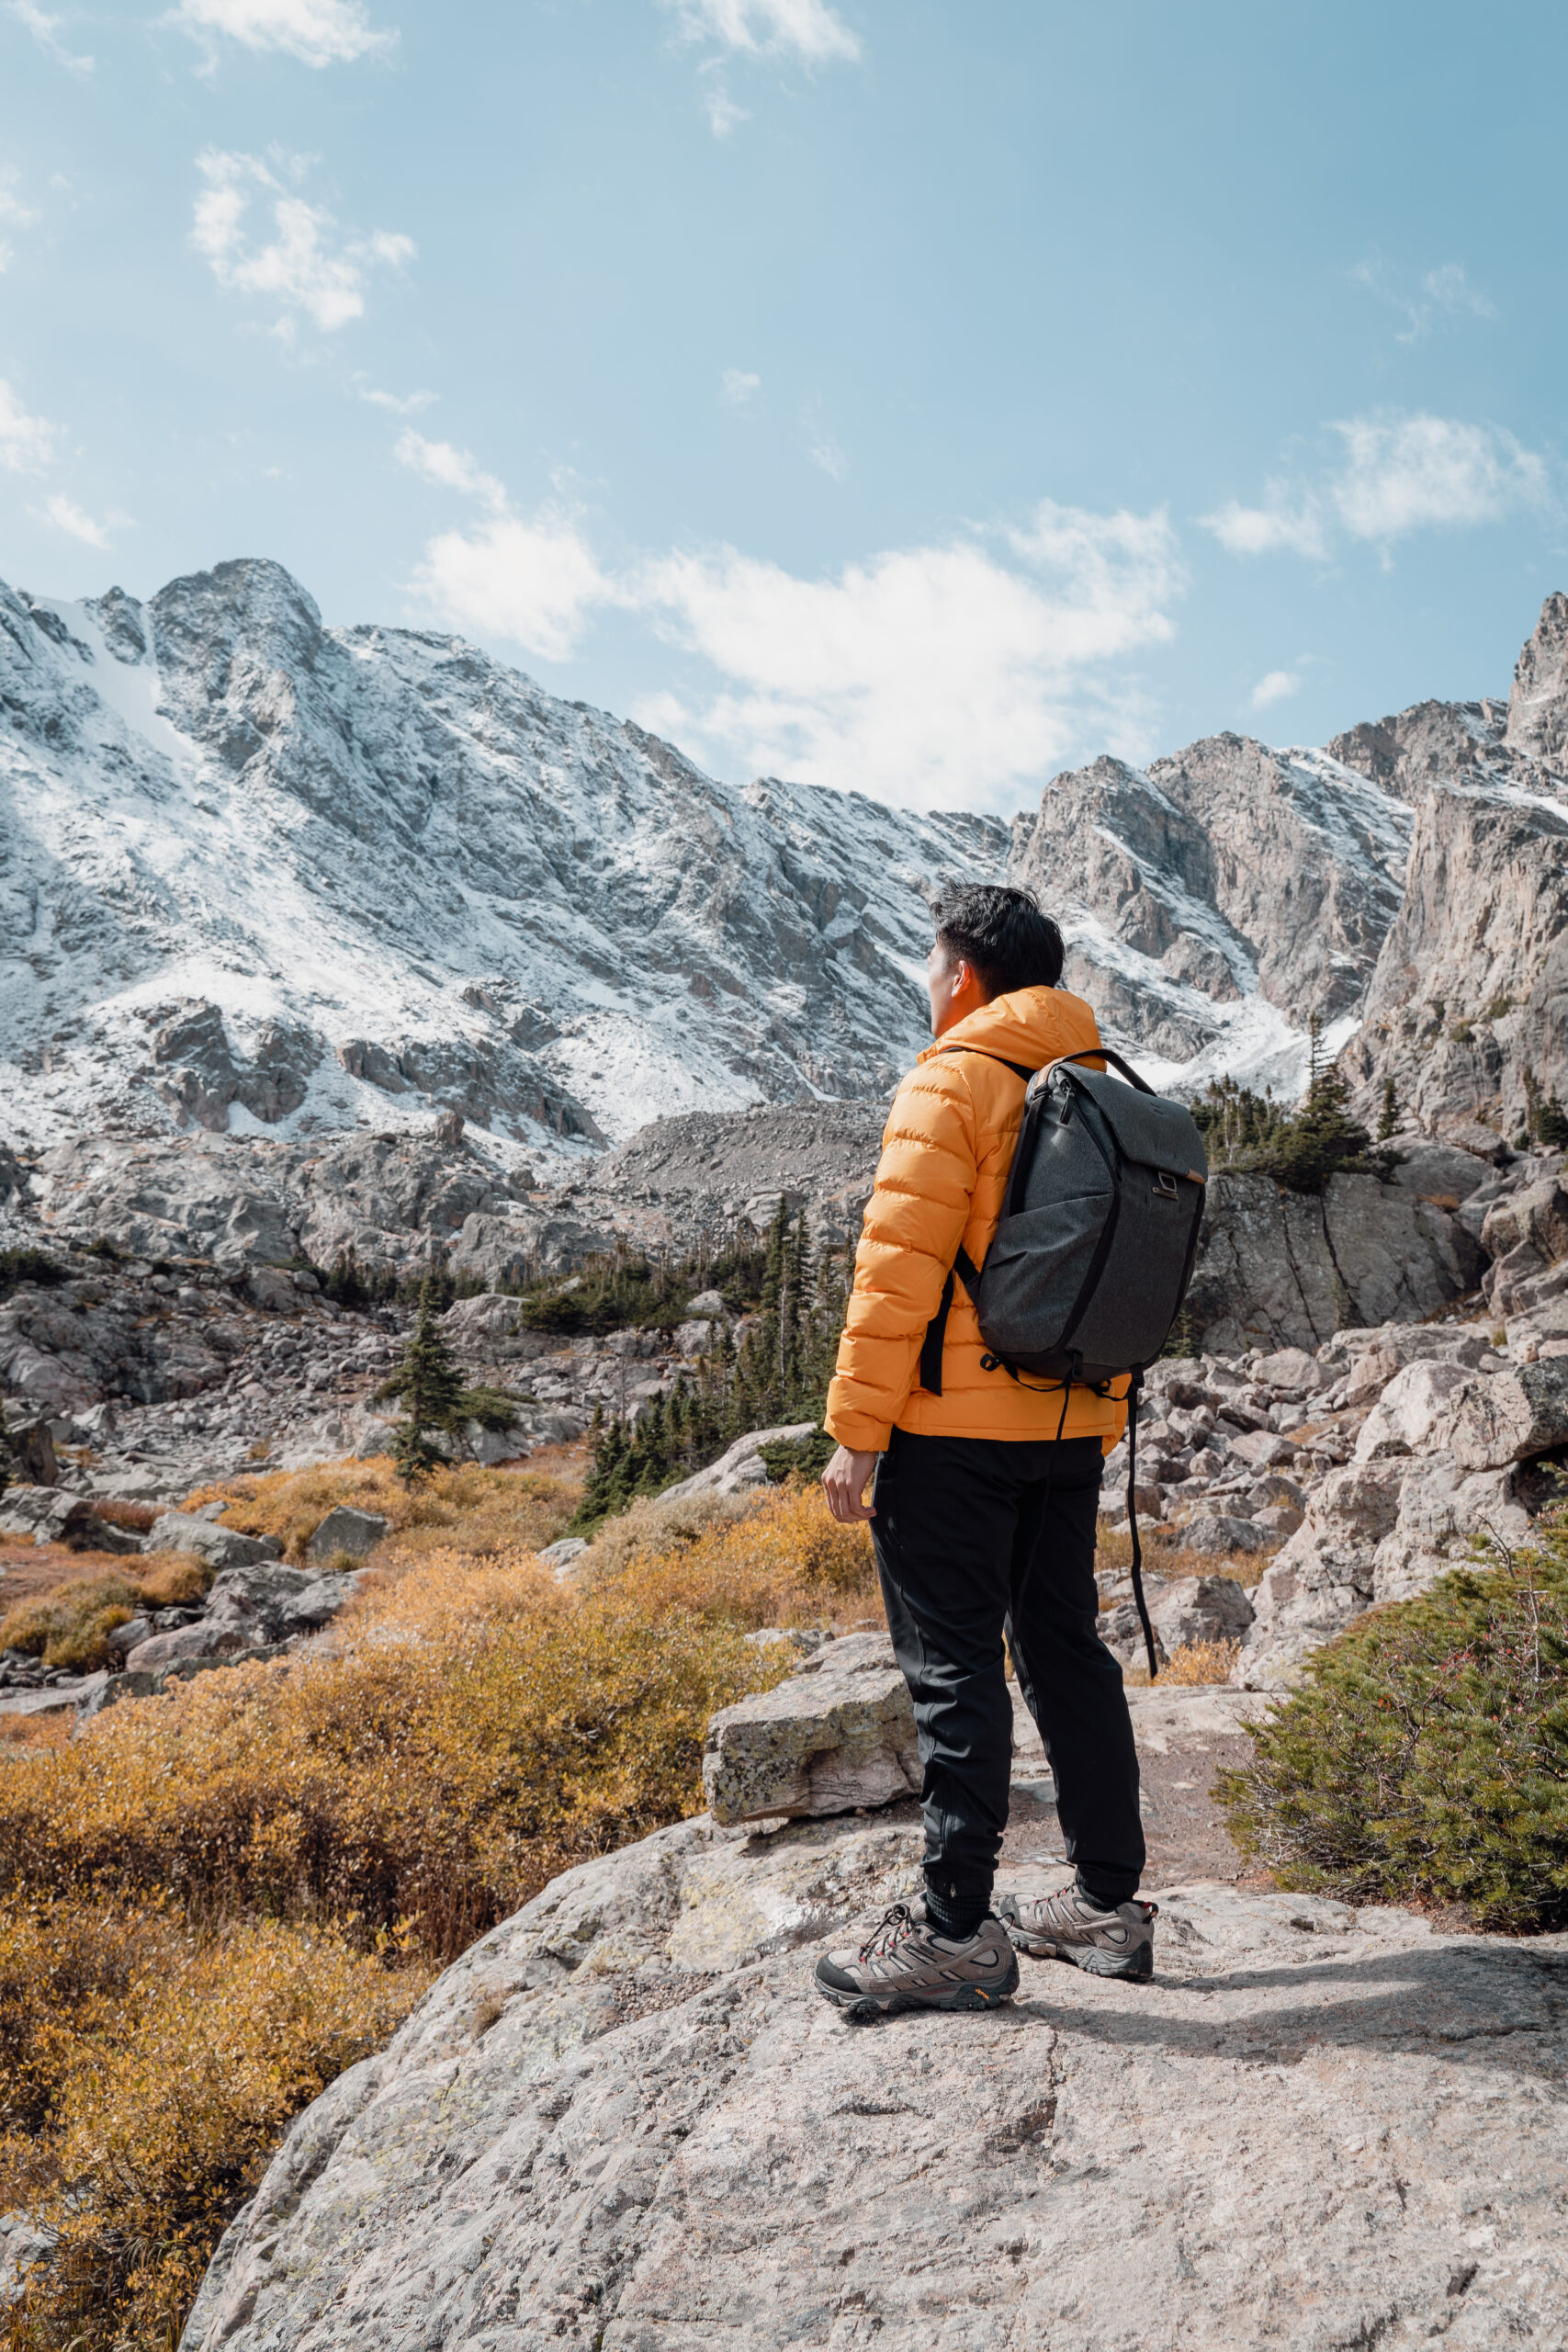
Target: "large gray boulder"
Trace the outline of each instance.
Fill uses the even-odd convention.
[[[861,1807],[879,1806],[919,1791],[921,1780],[913,1711],[905,1681],[886,1635],[861,1633],[823,1646],[800,1672],[771,1691],[745,1699],[720,1712],[710,1724],[703,1762],[704,1792],[715,1819],[725,1825],[757,1819],[831,1815]]]
[[[1266,1689],[1294,1679],[1310,1652],[1336,1636],[1372,1602],[1375,1559],[1378,1545],[1396,1526],[1400,1491],[1409,1464],[1400,1460],[1350,1465],[1327,1472],[1309,1496],[1306,1519],[1274,1557],[1251,1596],[1255,1622],[1247,1629],[1235,1679],[1245,1688]]]
[[[357,1510],[348,1506],[338,1506],[329,1512],[314,1531],[306,1548],[313,1566],[323,1567],[343,1555],[359,1562],[387,1535],[391,1521],[383,1514]]]
[[[358,1585],[354,1575],[317,1575],[270,1560],[228,1567],[217,1577],[209,1595],[208,1623],[233,1626],[254,1640],[278,1641],[297,1634],[317,1631],[335,1615]]]
[[[1360,1463],[1404,1453],[1448,1452],[1465,1471],[1495,1470],[1550,1451],[1568,1440],[1568,1358],[1551,1357],[1491,1373],[1472,1373],[1452,1363],[1413,1363],[1392,1379],[1363,1425],[1355,1454]]]
[[[51,1487],[17,1483],[8,1486],[0,1497],[0,1535],[28,1540],[39,1545],[63,1541],[70,1527],[84,1522],[89,1515],[86,1499]]]
[[[267,1558],[225,1568],[213,1582],[205,1613],[197,1623],[151,1636],[127,1654],[126,1670],[143,1675],[160,1672],[180,1662],[233,1657],[321,1631],[333,1618],[358,1586],[354,1575],[313,1575]]]
[[[253,1537],[193,1514],[170,1510],[156,1520],[147,1537],[146,1547],[150,1552],[171,1550],[193,1555],[210,1567],[220,1570],[281,1558],[283,1544],[276,1537]]]
[[[1436,2340],[1458,2352],[1568,2336],[1568,2261],[1560,2220],[1568,2115],[1551,2089],[1564,1937],[1509,1939],[1437,1932],[1412,1913],[1205,1883],[1163,1890],[1154,1987],[1121,1984],[1025,1962],[1020,1997],[994,2012],[852,2026],[825,2006],[809,1981],[818,1951],[861,1941],[919,1882],[919,1829],[846,1818],[757,1837],[697,1819],[566,1873],[448,1968],[386,2051],[349,2070],[296,2121],[212,2263],[186,2331],[185,2352],[388,2352],[421,2345],[479,2352],[845,2352],[908,2341],[948,2352],[1083,2352],[1156,2344],[1222,2352],[1277,2342],[1299,2352]],[[1023,1893],[1060,1881],[1061,1868],[1009,1871]]]
[[[1211,1183],[1195,1272],[1187,1305],[1198,1346],[1211,1354],[1239,1355],[1252,1349],[1314,1351],[1342,1327],[1416,1321],[1476,1287],[1486,1261],[1479,1244],[1449,1210],[1406,1188],[1368,1176],[1335,1175],[1320,1197],[1289,1192],[1266,1176],[1221,1173]]]
[[[731,1494],[766,1484],[768,1475],[761,1449],[776,1442],[798,1442],[814,1434],[819,1425],[814,1422],[780,1426],[751,1431],[736,1440],[718,1459],[663,1492],[660,1499],[669,1501],[703,1493]]]
[[[1397,1522],[1374,1551],[1372,1597],[1377,1603],[1406,1600],[1423,1594],[1448,1569],[1468,1564],[1498,1565],[1501,1552],[1529,1544],[1534,1533],[1530,1513],[1521,1498],[1519,1474],[1514,1467],[1469,1472],[1451,1453],[1438,1452],[1413,1458],[1400,1487]]]

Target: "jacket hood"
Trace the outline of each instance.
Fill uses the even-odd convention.
[[[922,1063],[933,1055],[960,1046],[972,1046],[998,1057],[1037,1069],[1066,1053],[1088,1050],[1100,1044],[1094,1012],[1085,1001],[1064,989],[1033,987],[999,996],[964,1018],[922,1051],[918,1059]]]

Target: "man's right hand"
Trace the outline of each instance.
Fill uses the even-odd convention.
[[[880,1456],[875,1451],[854,1452],[840,1446],[822,1475],[822,1485],[830,1513],[837,1521],[847,1524],[869,1520],[876,1516],[874,1507],[863,1498]]]

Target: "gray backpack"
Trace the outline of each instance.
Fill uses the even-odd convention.
[[[1025,1384],[1062,1389],[1061,1430],[1075,1384],[1103,1390],[1111,1378],[1128,1374],[1128,1505],[1133,1544],[1133,1581],[1153,1678],[1156,1670],[1153,1634],[1145,1603],[1134,1498],[1136,1421],[1142,1374],[1165,1347],[1191,1279],[1208,1166],[1202,1137],[1186,1106],[1157,1095],[1118,1054],[1100,1046],[1035,1069],[1008,1062],[1027,1083],[1023,1116],[998,1226],[982,1269],[961,1248],[920,1351],[920,1385],[941,1395],[942,1346],[956,1274],[975,1304],[988,1369],[1001,1368]],[[1112,1065],[1127,1081],[1077,1065],[1093,1057]]]

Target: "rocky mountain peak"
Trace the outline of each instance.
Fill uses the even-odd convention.
[[[1568,595],[1559,592],[1546,598],[1537,627],[1520,654],[1509,698],[1506,740],[1511,748],[1545,762],[1561,763],[1568,753]]]
[[[1012,876],[1061,917],[1068,978],[1156,1084],[1194,1092],[1220,1075],[1292,1096],[1304,1080],[1312,1014],[1373,1110],[1389,1077],[1414,1114],[1506,1138],[1568,1082],[1562,936],[1568,911],[1568,595],[1547,599],[1509,701],[1427,702],[1348,729],[1325,748],[1280,748],[1226,730],[1142,767],[1107,756],[1049,781],[1032,817],[909,813],[773,777],[733,787],[632,722],[555,696],[458,638],[378,626],[327,627],[309,593],[276,562],[246,558],[173,581],[144,606],[118,588],[80,605],[0,589],[0,684],[12,718],[0,747],[0,996],[17,1136],[42,1143],[107,1126],[300,1137],[360,1126],[423,1129],[446,1114],[532,1159],[589,1154],[659,1116],[885,1094],[926,1037],[919,978],[931,892],[942,877]]]

